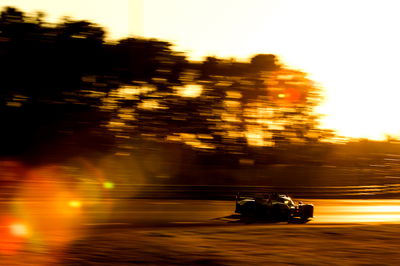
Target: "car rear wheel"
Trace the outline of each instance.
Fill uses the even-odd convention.
[[[274,204],[272,207],[272,218],[275,219],[285,221],[285,220],[289,220],[290,216],[290,210],[288,206],[284,204]]]

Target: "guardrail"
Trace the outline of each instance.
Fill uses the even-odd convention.
[[[72,192],[79,192],[78,194],[88,198],[102,197],[113,198],[156,198],[160,199],[165,198],[188,199],[208,199],[233,200],[237,192],[245,196],[250,196],[265,193],[275,192],[284,193],[296,198],[393,198],[400,197],[400,184],[375,185],[357,186],[259,186],[242,186],[236,185],[232,186],[216,185],[176,185],[154,184],[133,184],[129,183],[115,184],[114,189],[105,189],[101,184],[93,182],[89,185],[83,186],[74,186],[75,182],[57,182],[66,184],[62,187],[67,187]],[[22,196],[17,186],[7,186],[3,185],[0,189],[0,199],[8,199],[18,197],[33,197],[36,195],[43,197],[54,195],[45,191]],[[33,182],[28,184],[34,190],[37,185],[38,188],[42,187]]]
[[[242,195],[255,195],[263,193],[277,192],[287,194],[297,198],[387,198],[400,197],[400,184],[393,184],[389,185],[351,186],[311,187],[301,186],[294,187],[260,186],[203,186],[199,185],[195,186],[175,185],[165,185],[161,186],[153,185],[145,185],[138,191],[134,197],[139,198],[183,198],[200,199],[204,198],[211,199],[233,199],[238,191]]]

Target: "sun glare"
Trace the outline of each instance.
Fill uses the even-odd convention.
[[[384,140],[388,135],[400,137],[400,125],[396,122],[400,109],[398,101],[400,96],[399,83],[396,73],[400,59],[399,44],[399,39],[393,34],[396,30],[399,20],[394,11],[398,5],[395,1],[389,1],[384,4],[377,1],[332,1],[328,3],[319,1],[305,1],[293,2],[283,1],[278,10],[282,17],[277,25],[268,36],[268,41],[272,43],[273,52],[281,56],[282,61],[290,66],[296,67],[310,74],[310,78],[314,79],[322,87],[325,99],[318,111],[324,115],[322,119],[322,127],[335,129],[338,134],[350,137]],[[265,38],[261,37],[260,42],[267,44]],[[280,99],[285,96],[279,95]]]
[[[189,56],[193,58],[201,58],[209,54],[224,57],[232,56],[242,59],[248,58],[257,53],[272,53],[278,55],[283,63],[292,68],[296,68],[310,74],[310,78],[315,80],[322,87],[325,99],[318,111],[323,115],[321,127],[334,129],[343,136],[381,140],[385,139],[387,135],[400,136],[400,126],[395,121],[400,108],[397,102],[400,94],[396,71],[400,59],[399,40],[395,34],[400,20],[396,12],[400,4],[396,1],[323,1],[315,0],[299,1],[279,0],[235,2],[228,6],[228,1],[219,1],[217,5],[225,5],[229,12],[212,11],[207,13],[208,20],[217,22],[214,27],[203,30],[201,19],[195,19],[204,14],[202,6],[185,3],[181,11],[173,11],[175,19],[166,22],[161,26],[151,19],[153,14],[162,19],[166,12],[151,11],[145,14],[145,32],[148,36],[158,35],[176,42],[178,49],[190,51]],[[179,21],[191,13],[191,19],[187,19],[184,25]],[[229,21],[229,27],[224,27],[221,21]],[[285,98],[286,94],[279,94],[278,98]],[[235,33],[230,32],[230,28],[236,28]],[[151,6],[152,0],[145,4]]]

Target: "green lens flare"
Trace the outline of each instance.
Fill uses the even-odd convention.
[[[114,187],[114,183],[110,182],[104,182],[103,185],[104,188],[107,189],[113,189]]]

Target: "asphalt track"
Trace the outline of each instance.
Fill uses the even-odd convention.
[[[101,228],[105,229],[122,228],[165,227],[172,226],[176,227],[185,226],[211,226],[244,225],[250,223],[261,223],[258,221],[252,221],[241,219],[240,215],[234,213],[235,201],[203,200],[134,199],[106,199],[98,200],[88,199],[82,200],[78,204],[67,206],[68,202],[62,203],[57,203],[57,206],[65,205],[64,210],[56,210],[49,205],[53,202],[41,201],[17,201],[12,203],[25,213],[22,217],[30,217],[30,221],[34,221],[38,224],[42,224],[47,221],[52,221],[51,226],[55,223],[64,223],[68,220],[75,226],[79,228]],[[400,223],[400,200],[386,199],[373,200],[315,199],[302,199],[304,203],[314,203],[314,218],[306,223],[298,226],[344,225],[365,224],[377,224]],[[272,225],[285,225],[289,223],[269,223]],[[2,201],[0,205],[6,205],[10,202]],[[261,221],[267,225],[269,222]]]
[[[95,202],[88,202],[87,208],[82,210],[89,218],[83,225],[88,226],[120,227],[129,226],[145,227],[199,225],[205,226],[220,225],[244,224],[249,222],[241,220],[240,215],[234,215],[234,201],[196,200],[154,200],[136,199],[134,200],[115,200]],[[305,225],[360,224],[371,224],[400,223],[400,200],[357,200],[314,199],[310,200],[301,200],[305,203],[312,203],[315,207],[314,218]]]
[[[129,223],[139,225],[147,225],[151,224],[166,225],[211,224],[221,224],[240,223],[240,216],[234,214],[234,202],[230,201],[178,200],[174,201],[166,200],[132,200],[132,201],[116,203],[116,207],[110,217],[110,222]],[[371,223],[396,223],[400,222],[400,200],[322,200],[314,199],[312,200],[302,200],[306,203],[313,203],[315,207],[315,217],[307,224],[338,224]]]
[[[326,265],[326,261],[330,261],[332,265],[363,265],[372,264],[399,265],[398,252],[400,243],[397,236],[398,225],[374,226],[378,224],[400,223],[400,200],[353,200],[319,199],[301,200],[306,203],[313,203],[315,207],[315,218],[305,224],[246,221],[234,214],[234,201],[199,200],[121,199],[82,199],[72,202],[64,199],[74,198],[63,195],[51,200],[31,200],[18,198],[0,201],[1,215],[7,215],[0,220],[0,265],[31,265],[32,260],[38,265],[125,265],[132,264],[155,265],[206,265],[204,262],[223,261],[212,265],[262,265],[268,262],[283,261],[283,264]],[[237,245],[241,242],[246,245]]]

